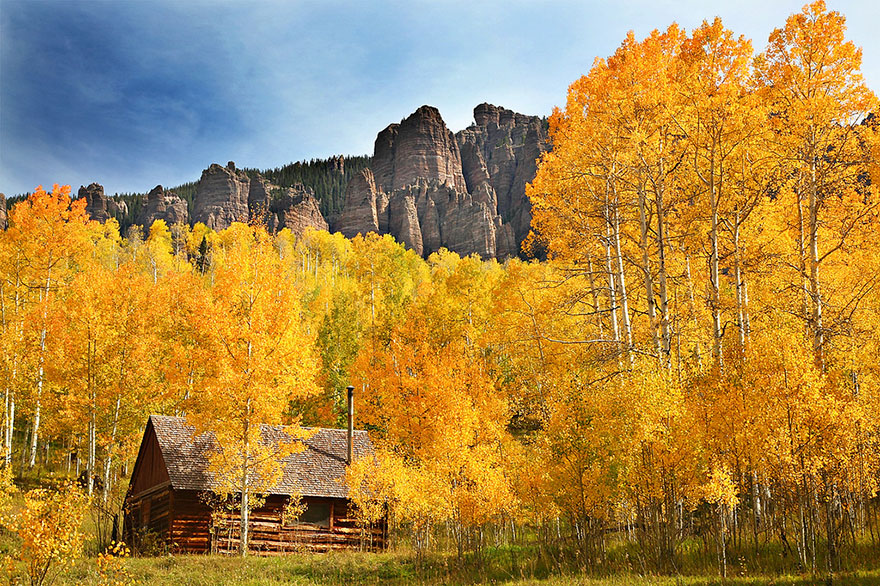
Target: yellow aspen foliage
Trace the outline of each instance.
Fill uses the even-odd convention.
[[[703,487],[703,497],[707,502],[719,504],[729,507],[734,507],[739,503],[738,492],[738,487],[733,481],[729,472],[724,467],[714,466],[708,479]]]
[[[411,538],[418,551],[453,540],[460,554],[495,543],[570,545],[583,565],[605,563],[620,541],[644,571],[679,572],[692,544],[715,545],[719,569],[726,576],[729,556],[772,553],[787,570],[830,574],[848,566],[877,534],[880,480],[880,286],[877,99],[861,78],[861,51],[845,37],[845,19],[819,0],[788,18],[753,58],[752,43],[713,19],[688,32],[675,25],[638,38],[632,33],[570,86],[565,103],[548,119],[552,144],[528,190],[534,219],[527,247],[546,260],[484,260],[441,250],[424,260],[388,235],[343,236],[322,231],[268,233],[263,227],[234,224],[222,232],[154,223],[145,234],[133,227],[122,240],[114,221],[98,227],[64,188],[38,192],[10,211],[10,229],[0,235],[0,377],[4,379],[3,443],[6,471],[41,454],[47,468],[86,462],[90,484],[103,472],[105,489],[131,461],[147,412],[185,414],[200,433],[212,433],[219,449],[209,457],[217,490],[240,506],[244,554],[249,512],[280,476],[278,460],[294,451],[303,423],[338,427],[344,420],[344,388],[356,386],[357,427],[367,429],[377,451],[349,467],[347,481],[361,523],[378,523],[388,514],[393,537]],[[260,424],[292,424],[281,447],[263,440]]]
[[[219,492],[241,496],[241,554],[247,554],[248,518],[252,495],[265,492],[277,483],[281,474],[281,459],[302,446],[294,441],[303,434],[295,425],[287,427],[290,441],[277,444],[263,440],[260,424],[281,424],[291,400],[316,393],[317,357],[313,354],[311,336],[305,329],[297,292],[285,278],[284,269],[271,238],[264,228],[235,223],[219,234],[221,248],[215,252],[212,285],[206,307],[191,316],[198,331],[205,334],[196,341],[207,367],[198,390],[188,401],[188,418],[199,432],[213,432],[219,450],[211,455],[211,470]]]
[[[776,205],[796,246],[787,251],[793,269],[791,290],[800,292],[800,314],[812,336],[815,358],[822,366],[826,360],[827,344],[831,329],[828,324],[838,318],[834,307],[847,306],[848,293],[833,277],[846,262],[842,256],[847,241],[852,242],[866,225],[877,204],[873,189],[869,189],[859,177],[865,174],[866,138],[874,131],[862,121],[878,107],[878,99],[865,84],[860,70],[862,54],[851,41],[844,40],[845,18],[838,12],[828,11],[823,0],[817,0],[787,19],[785,27],[777,29],[771,34],[768,47],[755,62],[760,87],[771,112],[767,122],[774,133],[772,154],[784,175]]]
[[[0,518],[4,518],[4,516],[10,513],[10,509],[12,504],[14,495],[19,491],[13,481],[13,474],[11,466],[4,466],[0,468]]]
[[[28,465],[35,466],[44,395],[47,348],[52,341],[50,331],[54,325],[50,319],[50,311],[76,270],[78,261],[86,254],[90,233],[98,230],[96,222],[90,222],[85,210],[85,200],[71,201],[70,186],[56,186],[48,193],[40,186],[24,201],[13,207],[9,214],[9,230],[4,235],[22,263],[20,279],[28,293],[23,302],[30,314],[26,321],[25,342],[30,360],[28,366],[34,374],[27,398],[31,412],[32,430]]]
[[[96,564],[98,576],[98,584],[101,586],[134,586],[138,582],[125,566],[125,560],[131,556],[131,552],[127,545],[123,542],[117,542],[113,541],[106,551],[99,553],[96,559]]]
[[[22,542],[14,558],[24,565],[25,573],[32,585],[49,584],[81,555],[84,536],[81,527],[88,505],[88,499],[75,485],[68,484],[57,490],[35,489],[24,493],[22,505],[13,513],[4,515],[1,522],[6,529],[16,534]]]
[[[445,251],[432,258],[431,282],[420,285],[417,298],[401,322],[387,331],[374,332],[375,340],[364,345],[354,365],[354,384],[361,389],[358,419],[378,431],[374,436],[380,452],[374,472],[390,495],[377,494],[393,505],[395,521],[411,525],[420,536],[439,523],[452,522],[460,553],[470,538],[469,531],[513,510],[515,502],[503,461],[508,439],[504,425],[507,404],[496,391],[490,367],[477,343],[488,324],[486,302],[498,268],[474,258],[463,259]]]

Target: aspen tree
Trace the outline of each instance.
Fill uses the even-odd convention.
[[[51,192],[47,192],[40,186],[25,201],[15,205],[9,214],[10,227],[7,233],[8,240],[22,258],[24,269],[23,277],[25,286],[31,293],[30,307],[35,308],[34,319],[30,321],[35,330],[36,375],[32,403],[33,416],[28,464],[30,468],[35,465],[41,422],[43,395],[45,381],[46,357],[50,325],[48,321],[50,308],[57,291],[63,288],[74,272],[73,261],[83,254],[87,243],[89,219],[85,212],[85,200],[71,201],[69,186],[54,185]]]
[[[305,330],[298,294],[284,277],[284,270],[271,238],[264,228],[233,224],[220,235],[222,244],[214,264],[208,307],[193,316],[198,330],[206,334],[198,342],[206,361],[211,363],[200,388],[191,399],[187,416],[199,432],[212,432],[220,449],[211,459],[211,467],[221,492],[240,496],[240,554],[247,556],[250,509],[254,495],[268,491],[277,481],[282,471],[279,464],[284,455],[303,448],[295,439],[303,435],[295,423],[287,428],[290,441],[276,447],[265,442],[261,434],[261,424],[280,424],[292,398],[311,396],[317,389],[314,380],[317,368],[311,337]]]
[[[796,210],[798,237],[798,252],[808,309],[804,316],[810,333],[817,362],[824,365],[827,337],[826,296],[823,292],[820,268],[838,253],[848,234],[875,204],[856,193],[865,153],[862,137],[870,128],[861,123],[878,105],[876,97],[864,84],[860,70],[862,53],[852,42],[844,40],[845,18],[840,13],[827,10],[824,1],[818,0],[787,19],[785,27],[777,29],[771,34],[768,47],[757,59],[757,76],[772,110],[769,120],[775,136],[772,147],[778,163],[794,178],[785,188],[791,195],[791,206]]]

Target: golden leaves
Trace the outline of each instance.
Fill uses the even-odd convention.
[[[21,506],[12,514],[7,513],[0,520],[6,529],[15,533],[22,540],[16,558],[24,564],[26,573],[32,584],[51,583],[55,576],[64,571],[81,553],[84,535],[81,531],[81,525],[86,512],[88,500],[76,486],[68,483],[57,490],[35,489],[24,494]]]

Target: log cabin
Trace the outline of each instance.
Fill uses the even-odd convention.
[[[239,547],[239,513],[216,506],[221,502],[213,490],[207,455],[216,448],[212,433],[195,434],[195,429],[182,417],[150,415],[125,498],[123,528],[124,540],[135,547],[146,541],[175,553],[235,553]],[[387,521],[362,528],[356,521],[344,479],[347,462],[371,454],[374,449],[366,432],[352,430],[350,425],[349,430],[319,428],[303,440],[303,449],[284,458],[282,478],[265,497],[265,502],[251,512],[249,524],[249,552],[261,555],[278,555],[290,552],[357,548],[375,550],[384,548],[387,537]],[[282,426],[261,425],[262,442],[290,441]],[[305,509],[295,520],[288,519],[283,511],[292,494],[301,495]]]

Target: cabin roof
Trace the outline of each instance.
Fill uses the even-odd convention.
[[[284,470],[280,480],[268,493],[286,495],[298,493],[304,496],[335,498],[348,498],[348,488],[344,483],[347,449],[347,431],[343,429],[302,428],[315,433],[304,439],[292,438],[283,426],[261,424],[261,441],[268,446],[277,446],[292,441],[304,444],[304,449],[283,458]],[[178,490],[212,490],[217,486],[209,470],[209,454],[217,449],[215,437],[211,431],[195,436],[195,427],[187,423],[184,417],[151,415],[150,419],[164,460],[172,487]],[[353,457],[357,459],[373,453],[373,447],[366,431],[353,431]]]

